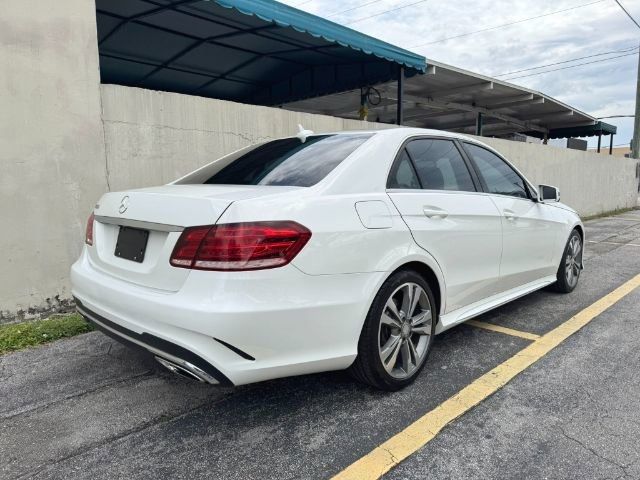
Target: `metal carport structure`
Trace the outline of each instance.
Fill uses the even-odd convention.
[[[308,13],[271,0],[97,0],[96,5],[101,77],[102,83],[112,83],[264,105],[275,105],[410,77],[427,70],[424,57]]]
[[[520,133],[540,138],[560,138],[610,135],[612,140],[617,127],[599,121],[594,117],[542,93],[489,77],[427,59],[428,66],[425,74],[412,77],[405,81],[404,91],[399,94],[397,83],[386,83],[369,90],[368,119],[390,123],[394,121],[396,103],[400,97],[404,108],[402,123],[406,125],[488,136],[502,136],[515,133]],[[349,92],[285,104],[286,109],[353,118],[358,118],[361,107],[361,90],[354,90]]]

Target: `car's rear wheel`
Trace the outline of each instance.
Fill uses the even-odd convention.
[[[432,345],[437,317],[433,293],[424,278],[414,271],[399,271],[391,276],[382,286],[375,298],[366,318],[358,346],[358,356],[349,370],[356,379],[380,389],[392,391],[397,390],[413,382],[424,366]]]
[[[583,249],[582,238],[577,230],[573,230],[567,242],[557,273],[557,281],[552,285],[553,290],[562,293],[569,293],[573,291],[577,285],[582,268],[582,259]]]

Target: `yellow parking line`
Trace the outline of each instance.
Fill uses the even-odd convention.
[[[616,245],[625,246],[631,246],[640,247],[640,244],[630,243],[619,242],[603,241],[587,241],[587,243],[600,244]]]
[[[540,335],[535,334],[527,332],[517,330],[497,325],[479,321],[475,320],[469,320],[465,323],[468,325],[487,330],[491,331],[505,334],[522,338],[530,340],[536,340],[540,338]]]
[[[501,388],[513,378],[551,351],[567,338],[582,328],[604,311],[613,305],[640,285],[640,274],[639,274],[551,331],[539,338],[515,355],[482,376],[388,440],[383,443],[336,475],[333,480],[362,480],[377,479],[429,442],[449,423],[466,412]]]

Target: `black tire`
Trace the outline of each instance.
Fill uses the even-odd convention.
[[[556,282],[550,286],[550,289],[559,293],[570,293],[576,288],[582,267],[582,253],[583,249],[582,238],[577,230],[574,229],[568,239],[557,271]],[[568,257],[573,255],[571,245],[575,242],[574,237],[579,241],[580,249],[577,261],[578,265],[577,272],[575,276],[575,283],[572,283],[568,278],[567,272],[569,268],[573,268],[573,264]]]
[[[358,354],[356,359],[349,369],[349,373],[357,380],[381,390],[396,391],[403,388],[413,382],[425,365],[432,346],[438,316],[435,299],[431,289],[423,277],[416,272],[411,270],[397,271],[386,280],[375,297],[365,320],[358,344]],[[401,335],[408,335],[408,339],[398,340],[398,342],[418,342],[418,348],[422,348],[426,345],[426,350],[414,366],[406,378],[397,378],[386,370],[381,359],[380,344],[380,338],[383,333],[383,328],[388,328],[386,323],[381,322],[389,301],[394,301],[391,295],[398,295],[399,289],[407,284],[416,284],[422,288],[428,299],[431,316],[431,324],[430,335],[405,332]],[[401,358],[403,354],[397,353],[398,362],[402,362]],[[426,309],[418,305],[422,315]],[[428,330],[427,324],[420,330]],[[411,351],[416,352],[415,345]],[[410,319],[403,321],[411,323]],[[424,295],[420,298],[424,302]]]

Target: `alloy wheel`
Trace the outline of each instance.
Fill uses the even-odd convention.
[[[581,262],[582,246],[580,238],[576,235],[571,238],[567,252],[565,263],[565,273],[567,284],[572,288],[576,286],[581,270]]]
[[[428,295],[422,287],[415,283],[405,283],[397,288],[391,295],[384,306],[380,322],[378,336],[379,355],[385,370],[393,377],[399,379],[405,379],[411,376],[422,364],[426,358],[430,343],[430,337],[432,333],[432,308]]]

